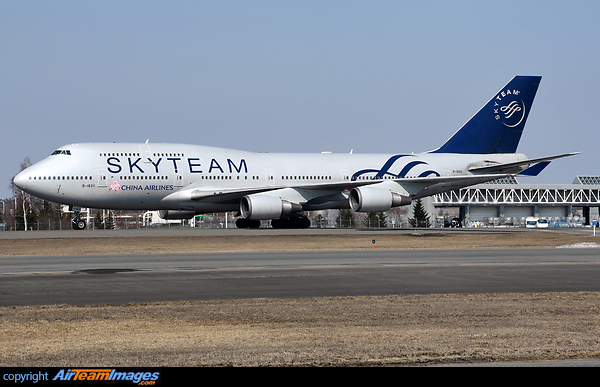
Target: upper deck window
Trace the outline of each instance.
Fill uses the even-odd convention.
[[[71,151],[69,150],[56,150],[51,154],[54,155],[60,154],[65,155],[71,155]]]

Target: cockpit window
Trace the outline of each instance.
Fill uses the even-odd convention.
[[[52,154],[52,155],[56,155],[60,154],[65,155],[71,155],[71,151],[69,150],[55,150]]]

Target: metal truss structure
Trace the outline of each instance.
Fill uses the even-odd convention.
[[[483,205],[561,205],[586,206],[600,206],[600,186],[587,186],[575,184],[571,185],[543,186],[531,185],[481,185],[438,194],[433,197],[433,205],[438,206]]]

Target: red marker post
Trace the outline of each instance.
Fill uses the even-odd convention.
[[[373,246],[373,250],[375,250],[375,239],[373,239],[372,242]]]

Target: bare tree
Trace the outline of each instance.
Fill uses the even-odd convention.
[[[28,230],[28,221],[34,219],[34,213],[30,195],[19,189],[14,183],[14,176],[11,182],[11,187],[15,198],[17,198],[20,202],[22,210],[19,211],[16,205],[14,211],[15,220],[17,219],[17,215],[22,211],[23,223],[24,230]],[[20,171],[24,170],[31,165],[30,157],[26,157],[20,165]]]

